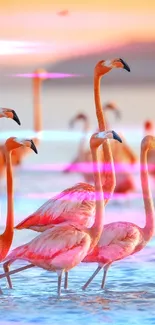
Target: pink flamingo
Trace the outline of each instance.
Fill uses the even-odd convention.
[[[121,137],[123,140],[123,144],[122,148],[116,146],[116,149],[112,144],[111,149],[113,154],[116,173],[116,182],[115,193],[124,194],[131,192],[136,190],[136,186],[134,178],[131,172],[131,169],[129,172],[128,166],[133,167],[137,162],[137,157],[133,150],[132,149],[128,144],[125,139],[121,133]]]
[[[12,119],[15,121],[16,121],[16,123],[20,125],[21,124],[19,119],[16,113],[13,109],[6,108],[2,108],[1,106],[0,111],[0,118],[4,118],[4,117]],[[0,176],[2,176],[5,170],[6,163],[5,158],[5,151],[4,146],[2,143],[0,146]]]
[[[36,147],[34,145],[33,141],[29,140],[22,141],[17,138],[13,137],[7,139],[4,145],[4,150],[6,159],[7,173],[7,216],[6,227],[4,231],[0,236],[0,261],[2,261],[6,256],[10,248],[13,238],[14,223],[13,208],[13,179],[12,172],[11,157],[11,153],[13,149],[19,148],[22,146],[26,146],[32,149],[37,153]]]
[[[154,135],[155,131],[155,128],[153,122],[150,120],[146,120],[144,123],[144,132],[145,136],[148,135]]]
[[[123,259],[128,256],[133,254],[143,249],[153,236],[155,228],[155,214],[152,196],[149,184],[148,176],[147,161],[147,156],[149,151],[155,149],[155,137],[149,136],[145,136],[141,143],[141,154],[140,158],[141,170],[141,182],[143,197],[144,204],[146,216],[146,223],[144,228],[140,228],[135,224],[127,222],[115,222],[108,224],[104,226],[104,230],[101,236],[97,246],[87,255],[83,262],[97,262],[98,266],[96,270],[83,287],[84,291],[90,283],[99,271],[100,271],[103,267],[104,271],[101,288],[104,288],[107,272],[112,263],[119,260]]]
[[[56,225],[65,221],[75,226],[80,227],[90,227],[94,221],[95,203],[95,192],[94,186],[86,183],[79,183],[72,187],[65,190],[58,195],[44,203],[40,208],[31,215],[17,225],[14,229],[29,229],[37,231],[42,232]],[[102,107],[100,99],[100,83],[101,77],[110,71],[114,68],[123,68],[130,72],[130,69],[126,63],[121,59],[116,59],[109,61],[99,61],[95,67],[94,74],[94,93],[96,109],[96,113],[99,127],[100,131],[105,131],[105,124]],[[110,145],[108,140],[104,145],[104,161],[109,167],[102,172],[102,177],[104,196],[104,202],[106,205],[112,195],[115,187],[116,182],[115,178],[115,174],[112,162],[113,160]],[[102,163],[103,159],[103,150],[99,152],[99,159]],[[65,288],[67,288],[68,278],[68,273],[66,272],[65,284]],[[6,273],[9,270],[5,269]]]
[[[97,152],[98,147],[107,139],[115,139],[120,142],[122,142],[119,136],[113,131],[107,131],[96,133],[90,138],[90,145],[93,159],[95,191],[95,220],[93,225],[89,228],[81,229],[68,224],[67,222],[57,225],[51,229],[48,229],[28,243],[21,246],[13,250],[8,256],[4,265],[5,271],[15,260],[20,259],[25,260],[36,266],[38,266],[44,269],[56,272],[58,275],[58,297],[60,297],[62,275],[63,271],[68,271],[80,263],[90,250],[94,248],[98,242],[103,229],[104,211],[104,198],[101,181]],[[7,272],[6,274],[10,288],[12,288],[10,276]]]
[[[128,171],[126,164],[133,166],[137,162],[137,158],[135,154],[132,149],[126,142],[123,137],[123,142],[122,146],[117,145],[115,146],[111,142],[111,149],[113,156],[115,165],[116,175],[116,182],[115,193],[126,193],[135,190],[135,182],[131,172]],[[86,149],[87,134],[90,129],[90,122],[88,116],[85,114],[79,114],[70,121],[71,128],[77,120],[84,120],[84,135],[81,140],[79,145],[78,156],[74,160],[63,172],[80,171],[77,166],[81,165],[91,164],[92,160],[90,149]],[[117,117],[120,117],[120,113],[118,108],[117,108],[116,104],[109,102],[103,106],[103,111],[106,111],[108,109],[113,110],[116,114]],[[86,172],[81,172],[86,182],[91,183],[93,182],[93,171],[88,172],[88,165],[86,168]],[[108,125],[107,123],[106,121],[106,125]],[[104,156],[103,159],[104,162]],[[118,168],[116,168],[119,167],[119,171]]]
[[[148,156],[148,168],[149,172],[151,175],[151,176],[155,177],[155,156],[153,151],[149,151]],[[144,124],[144,135],[147,135],[152,134],[150,135],[155,135],[155,128],[153,122],[149,120],[146,120]]]
[[[0,107],[0,118],[5,118],[3,117],[13,119],[15,121],[16,121],[17,124],[21,125],[20,121],[16,113],[13,109],[8,108],[4,108]]]
[[[77,225],[81,225],[84,227],[88,227],[93,221],[94,209],[95,203],[94,190],[94,186],[86,183],[80,183],[70,188],[65,190],[58,195],[44,203],[39,209],[27,218],[19,223],[14,229],[30,229],[41,232],[47,229],[52,227],[52,225],[66,221],[68,221]],[[98,121],[100,131],[105,131],[105,124],[102,107],[100,100],[100,80],[103,75],[107,73],[113,68],[123,68],[130,72],[130,69],[126,63],[121,59],[117,59],[110,61],[101,61],[96,65],[94,73],[94,92],[96,108],[96,113]],[[112,194],[116,184],[115,179],[115,175],[112,163],[112,156],[109,142],[107,141],[104,146],[104,153],[105,161],[108,165],[108,169],[103,171],[105,173],[103,186],[104,190],[107,194],[104,199],[106,205]],[[70,197],[74,198],[70,202]],[[102,150],[100,154],[102,157]]]
[[[86,149],[87,138],[87,134],[90,130],[90,121],[88,116],[84,113],[80,113],[70,120],[69,125],[72,128],[76,122],[80,120],[83,121],[84,125],[83,132],[83,136],[80,141],[79,146],[77,157],[73,160],[71,164],[65,168],[64,172],[66,173],[74,171],[79,172],[77,171],[81,172],[78,169],[78,165],[81,163],[86,163],[91,164],[92,160],[91,151],[88,149]],[[120,119],[120,113],[118,108],[115,103],[111,102],[109,102],[104,105],[103,106],[103,112],[107,111],[105,110],[110,110],[115,112],[117,118],[119,117]],[[82,174],[86,182],[90,183],[93,182],[93,169],[92,172],[88,173],[88,169],[86,172],[82,172]],[[109,129],[109,126],[106,120],[106,128]]]

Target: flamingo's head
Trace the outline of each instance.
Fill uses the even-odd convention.
[[[33,141],[34,140],[28,139],[22,139],[15,137],[11,137],[7,139],[5,143],[5,146],[8,151],[13,151],[11,150],[17,149],[21,147],[27,147],[33,150],[36,154],[38,153],[35,145]]]
[[[126,62],[123,59],[119,58],[115,58],[117,59],[107,60],[103,60],[99,61],[95,68],[100,75],[102,75],[110,71],[111,69],[116,68],[121,68],[127,70],[129,72],[130,72],[130,68]]]
[[[42,80],[46,80],[48,78],[48,74],[46,70],[42,69],[38,69],[34,71],[34,78],[35,78]]]
[[[108,130],[109,131],[104,131],[93,134],[90,140],[90,146],[93,147],[93,146],[97,147],[101,145],[106,139],[114,139],[120,142],[121,143],[122,143],[122,139],[120,137],[115,131],[111,130],[110,131]]]
[[[121,118],[121,114],[119,109],[116,104],[117,103],[111,102],[106,102],[108,103],[104,104],[103,109],[105,110],[109,109],[107,110],[113,110],[114,111],[117,118]]]
[[[151,135],[147,135],[142,139],[141,146],[144,150],[155,150],[155,137]]]
[[[74,118],[70,120],[69,125],[70,128],[74,128],[73,127],[76,121],[81,120],[86,121],[87,119],[87,118],[86,114],[82,113],[78,113],[80,114],[77,114]]]
[[[6,117],[7,118],[13,119],[15,121],[20,125],[21,125],[20,121],[16,113],[13,109],[5,108],[0,107],[0,118]]]
[[[144,124],[144,127],[146,131],[151,130],[152,130],[153,126],[153,125],[152,121],[148,120],[146,120]]]

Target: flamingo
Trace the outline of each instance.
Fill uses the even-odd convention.
[[[128,164],[132,166],[137,162],[137,158],[132,148],[128,145],[123,136],[123,142],[122,146],[116,145],[116,146],[111,143],[111,148],[115,164],[115,169],[117,165],[122,170],[117,170],[116,175],[116,182],[115,193],[126,193],[135,190],[135,182],[133,177],[131,173],[130,174],[125,164]],[[71,128],[77,120],[83,120],[84,124],[84,135],[81,140],[79,146],[78,155],[68,167],[63,171],[65,172],[78,171],[78,164],[83,163],[87,164],[91,164],[92,158],[90,150],[86,148],[87,138],[87,134],[90,129],[90,122],[88,116],[82,113],[75,116],[70,122]],[[108,109],[113,110],[116,114],[117,117],[120,117],[120,112],[115,103],[111,102],[107,102],[103,107],[103,111],[106,111]],[[91,170],[89,173],[87,168],[86,172],[81,172],[86,182],[91,183],[93,182],[93,174]],[[106,121],[106,125],[109,129],[108,123]]]
[[[15,121],[16,121],[16,123],[20,125],[21,124],[19,119],[16,113],[13,109],[7,108],[2,108],[1,106],[0,111],[0,118],[4,118],[4,117],[12,119]],[[0,175],[1,177],[5,169],[5,159],[4,146],[2,143],[0,146]]]
[[[34,114],[34,130],[37,134],[38,133],[42,130],[42,123],[41,100],[40,96],[41,92],[41,87],[42,81],[46,79],[46,74],[48,73],[44,70],[42,69],[38,69],[34,71],[33,84],[33,88]],[[22,162],[26,154],[30,153],[30,149],[25,147],[21,147],[20,149],[16,150],[13,151],[12,156],[12,164],[15,165],[20,165]],[[37,137],[36,136],[33,140],[34,143],[37,147],[39,144],[39,138]]]
[[[4,117],[12,119],[15,121],[16,121],[17,124],[21,125],[20,121],[16,113],[13,109],[8,108],[4,108],[0,107],[0,118],[4,118]]]
[[[144,123],[144,134],[147,135],[151,135],[149,134],[154,135],[155,133],[155,128],[153,122],[150,120],[146,120]]]
[[[94,221],[95,205],[95,192],[94,186],[86,183],[79,183],[67,189],[44,203],[39,209],[15,226],[15,229],[21,230],[22,229],[30,229],[35,231],[42,232],[62,222],[66,221],[78,227],[90,227]],[[116,59],[112,60],[103,60],[98,62],[94,70],[94,92],[96,112],[100,132],[105,130],[105,124],[102,106],[100,99],[100,81],[102,76],[109,72],[114,68],[122,68],[130,72],[130,69],[126,62],[121,59]],[[104,146],[104,161],[109,167],[102,172],[102,177],[104,196],[104,202],[106,205],[112,195],[116,184],[114,168],[112,163],[113,159],[110,146],[108,139]],[[65,289],[68,285],[68,274],[66,271],[65,278]],[[103,162],[103,150],[99,152],[99,160]]]
[[[116,146],[116,149],[112,144],[111,149],[113,154],[116,173],[116,182],[115,193],[124,194],[135,191],[136,190],[136,186],[134,178],[132,172],[131,174],[131,169],[129,172],[128,166],[132,167],[136,164],[138,160],[136,155],[133,150],[128,144],[125,139],[121,133],[121,137],[123,141],[123,144],[122,148]]]
[[[148,178],[148,172],[147,159],[149,151],[155,149],[155,137],[151,136],[145,136],[141,143],[140,166],[141,164],[141,182],[143,197],[145,211],[146,217],[146,222],[144,228],[141,228],[135,224],[128,222],[115,222],[108,224],[104,226],[104,230],[101,236],[97,246],[85,258],[82,262],[97,262],[98,266],[93,274],[82,288],[85,290],[90,283],[94,278],[99,271],[103,268],[104,272],[101,286],[102,290],[104,288],[107,272],[112,263],[119,260],[123,259],[143,249],[153,236],[155,228],[155,213],[153,201]]]
[[[17,259],[25,260],[31,263],[29,267],[37,266],[47,270],[54,271],[58,274],[58,297],[60,297],[61,289],[62,273],[70,270],[81,262],[90,250],[94,248],[98,242],[102,232],[104,216],[104,194],[102,188],[97,152],[100,145],[104,143],[106,139],[114,139],[120,142],[123,142],[116,132],[111,131],[102,132],[96,133],[91,137],[90,144],[93,160],[94,173],[95,193],[95,220],[93,225],[89,229],[85,228],[81,229],[65,222],[43,232],[28,243],[18,247],[11,252],[6,259],[4,265],[4,271]],[[12,287],[10,276],[7,272],[6,274],[9,285],[10,289]]]
[[[92,159],[91,152],[89,149],[86,149],[87,138],[87,134],[90,130],[90,123],[89,118],[86,114],[82,113],[78,113],[74,118],[73,117],[69,123],[69,126],[72,128],[76,122],[76,121],[80,120],[83,121],[84,125],[83,133],[84,133],[82,138],[80,141],[79,145],[78,154],[77,156],[69,166],[66,167],[64,171],[65,173],[73,171],[77,171],[76,163],[77,165],[82,162],[91,163]],[[111,102],[108,102],[103,105],[103,112],[105,112],[107,110],[111,110],[115,112],[117,118],[119,117],[120,119],[120,113],[118,108],[115,103]],[[88,173],[88,170],[85,174],[85,172],[82,173],[86,182],[91,183],[93,180],[93,170],[92,173]],[[109,127],[106,121],[106,127],[109,128]]]
[[[26,146],[37,152],[36,148],[32,140],[23,140],[23,141],[17,138],[13,137],[12,137],[8,139],[7,139],[4,145],[4,151],[6,159],[7,179],[7,217],[6,226],[4,232],[0,236],[0,261],[2,261],[6,256],[10,248],[13,238],[14,221],[13,206],[13,178],[12,173],[11,154],[12,150],[13,150],[22,146]]]
[[[155,177],[155,158],[154,153],[153,151],[149,151],[148,156],[148,168],[149,172],[151,175],[151,176]],[[150,135],[155,135],[155,128],[153,122],[150,120],[146,120],[144,124],[144,135],[147,135],[152,134]]]
[[[83,227],[87,227],[93,222],[94,208],[95,203],[94,190],[94,186],[86,183],[79,183],[74,186],[70,188],[65,190],[53,198],[44,203],[38,210],[17,225],[16,225],[15,229],[29,229],[41,232],[54,225],[61,222],[68,221],[77,225],[77,226],[82,225]],[[99,61],[95,68],[94,75],[94,92],[96,108],[96,113],[98,121],[100,131],[105,131],[105,124],[102,107],[100,101],[100,80],[103,75],[107,73],[113,68],[123,68],[130,72],[130,69],[126,63],[121,59],[115,59],[110,61],[109,60],[105,61]],[[112,194],[116,184],[115,179],[115,175],[112,163],[112,156],[109,142],[107,141],[104,145],[104,153],[105,161],[108,165],[108,169],[104,170],[105,174],[103,186],[105,192],[109,195],[105,195],[104,200],[106,205]],[[73,200],[69,201],[72,196]],[[102,150],[100,154],[102,157]]]

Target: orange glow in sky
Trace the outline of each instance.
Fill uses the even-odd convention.
[[[143,1],[141,0],[109,0],[111,1],[105,0],[91,0],[87,1],[79,0],[59,0],[55,1],[45,0],[44,1],[40,0],[29,0],[25,1],[17,0],[4,0],[6,1],[1,0],[0,2],[1,10],[7,11],[7,14],[10,10],[10,13],[20,11],[20,12],[25,11],[30,12],[35,11],[39,12],[48,11],[56,11],[63,10],[67,9],[73,11],[98,11],[102,10],[109,11],[120,11],[118,12],[128,11],[140,13],[142,12],[144,13],[148,12],[152,13],[155,8],[155,4],[154,0]]]
[[[149,41],[155,41],[155,1],[126,0],[120,1],[113,0],[109,1],[99,0],[90,0],[86,2],[80,1],[63,1],[57,0],[53,5],[53,1],[31,0],[26,1],[16,0],[0,0],[1,11],[0,12],[0,54],[2,63],[7,62],[7,56],[13,54],[13,58],[9,59],[9,63],[13,62],[14,64],[21,63],[21,60],[27,63],[38,60],[44,62],[55,60],[65,56],[80,54],[84,52],[88,52],[99,47],[104,48],[117,45],[134,40]],[[56,15],[61,10],[69,10],[69,15],[63,16]],[[22,41],[17,47],[17,41]],[[29,42],[29,46],[27,47],[25,42]]]

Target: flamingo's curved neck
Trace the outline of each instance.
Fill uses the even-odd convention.
[[[33,81],[33,88],[34,104],[34,131],[37,132],[41,131],[42,129],[42,123],[41,100],[40,95],[41,97],[41,82],[40,78],[34,78]]]
[[[92,147],[91,150],[93,162],[94,175],[95,191],[95,199],[96,204],[95,219],[94,223],[90,230],[90,234],[92,239],[91,246],[91,248],[95,247],[99,240],[103,230],[104,222],[104,196],[100,174],[99,163],[98,165],[97,148]]]
[[[151,190],[150,191],[150,186],[148,178],[148,172],[147,159],[147,155],[149,148],[142,145],[141,148],[141,160],[140,158],[141,166],[141,183],[143,195],[144,204],[146,217],[146,223],[144,228],[143,229],[144,233],[144,237],[145,241],[149,241],[153,235],[154,234],[155,226],[155,212],[154,207]]]
[[[136,155],[132,149],[126,142],[123,138],[123,146],[122,146],[124,153],[132,165],[133,164],[137,162],[137,158]]]
[[[12,172],[11,157],[11,153],[7,151],[6,152],[6,161],[7,169],[6,167],[7,177],[7,216],[6,225],[4,233],[0,236],[0,240],[1,244],[0,250],[0,260],[4,258],[7,254],[11,245],[13,237],[14,217],[14,211],[13,192],[13,177]]]
[[[85,116],[84,120],[83,118],[84,123],[83,134],[80,141],[78,151],[78,156],[82,157],[84,152],[85,152],[86,142],[87,144],[87,134],[90,129],[90,122],[88,116]]]
[[[101,76],[98,75],[98,72],[97,74],[95,70],[94,75],[94,96],[96,109],[96,113],[98,122],[99,130],[101,131],[105,131],[106,129],[106,124],[105,119],[103,113],[101,101],[100,94],[100,88]]]
[[[102,174],[102,185],[104,188],[104,192],[105,200],[108,202],[110,198],[113,193],[116,183],[114,167],[113,163],[113,159],[110,144],[108,139],[104,144],[103,152],[105,165],[101,174]],[[95,70],[94,75],[94,95],[96,110],[96,114],[98,122],[99,130],[101,131],[105,131],[106,129],[106,124],[105,120],[101,103],[100,94],[100,83],[101,77]],[[107,73],[107,71],[104,72]]]

